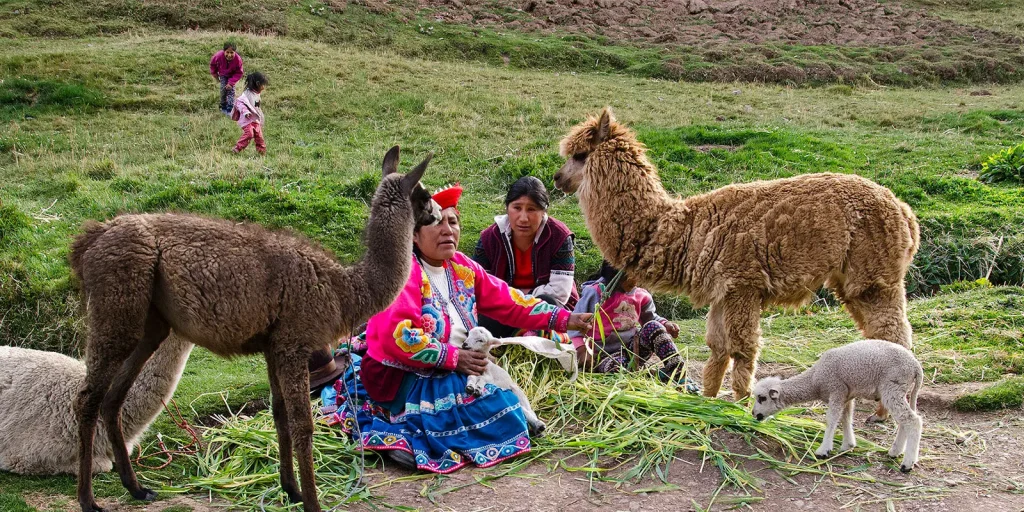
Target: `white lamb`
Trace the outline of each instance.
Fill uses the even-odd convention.
[[[754,402],[752,414],[760,421],[786,407],[817,399],[827,403],[826,428],[822,445],[814,452],[818,457],[826,456],[832,451],[835,432],[840,419],[843,424],[843,441],[841,451],[852,449],[856,444],[852,423],[855,398],[880,400],[893,416],[898,424],[895,440],[889,452],[892,457],[904,454],[900,469],[905,473],[910,472],[918,459],[923,420],[916,412],[917,397],[923,383],[923,369],[910,350],[891,342],[880,340],[863,340],[825,351],[813,366],[797,376],[784,380],[774,376],[759,380],[753,390]]]
[[[85,363],[62,354],[0,345],[0,470],[33,475],[74,474],[78,473],[78,424],[72,405],[82,385],[86,372]],[[170,398],[183,371],[194,344],[172,334],[151,357],[130,390],[122,410],[121,421],[129,454]],[[113,466],[113,452],[109,444],[105,425],[101,420],[95,436],[92,473],[108,472]]]
[[[503,389],[511,390],[518,398],[528,425],[530,436],[540,435],[544,430],[546,426],[535,414],[526,395],[505,370],[490,360],[484,372],[481,376],[469,376],[466,391],[478,397],[483,393],[485,385],[489,383]],[[502,343],[496,338],[485,327],[476,327],[470,330],[467,338],[461,348],[489,354],[492,348]]]

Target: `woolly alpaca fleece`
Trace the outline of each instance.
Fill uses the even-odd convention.
[[[222,357],[260,353],[266,358],[280,455],[281,486],[292,502],[302,502],[305,512],[320,512],[315,480],[312,446],[312,418],[309,403],[308,355],[331,343],[393,302],[410,274],[414,225],[438,221],[440,211],[420,182],[430,157],[404,176],[397,173],[400,149],[395,145],[384,158],[383,177],[372,200],[370,217],[364,231],[367,250],[361,261],[351,266],[340,265],[329,252],[301,237],[236,222],[175,214],[122,215],[102,224],[90,223],[72,245],[71,267],[80,282],[87,310],[86,378],[74,404],[79,423],[78,501],[83,512],[103,512],[94,500],[90,471],[95,422],[100,414],[107,426],[116,425],[125,395],[145,363],[171,330]],[[121,482],[135,499],[152,500],[157,494],[139,485],[128,457],[120,429],[107,428]],[[302,483],[301,494],[294,473],[293,459],[297,459]]]
[[[823,457],[832,451],[835,432],[840,422],[843,427],[842,452],[857,446],[852,423],[855,398],[879,399],[896,420],[898,426],[895,440],[889,452],[892,457],[904,455],[900,470],[910,472],[918,459],[922,422],[917,412],[917,398],[923,384],[923,371],[920,364],[908,349],[883,340],[862,340],[825,351],[813,366],[797,376],[784,380],[774,377],[768,377],[757,382],[753,390],[754,402],[752,414],[760,421],[782,409],[812,400],[820,400],[827,403],[826,429],[822,444],[814,454]]]
[[[646,148],[627,127],[617,123],[607,107],[598,118],[591,118],[577,126],[561,141],[560,151],[566,162],[555,176],[556,186],[567,193],[576,193],[590,233],[606,259],[635,278],[638,284],[652,290],[687,294],[697,307],[710,304],[706,340],[713,353],[704,371],[705,395],[716,396],[729,363],[733,362],[733,390],[736,398],[748,395],[759,349],[761,308],[769,304],[796,306],[807,302],[821,285],[831,288],[842,301],[865,336],[911,346],[911,328],[906,316],[904,277],[918,247],[919,227],[914,213],[887,189],[859,176],[825,173],[727,186],[707,193],[683,199],[669,195],[662,186],[656,169],[646,157]]]
[[[86,371],[84,362],[56,353],[4,346],[0,348],[0,470],[21,474],[35,475],[76,474],[78,470],[78,424],[70,406],[73,402],[85,378]],[[173,334],[154,354],[128,393],[123,410],[122,425],[129,454],[173,394],[194,344]],[[93,473],[108,472],[113,466],[113,453],[106,435],[106,425],[101,422],[97,426],[98,434],[94,446]]]

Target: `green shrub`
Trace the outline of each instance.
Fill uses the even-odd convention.
[[[1008,408],[1020,408],[1024,402],[1024,377],[1010,377],[976,392],[963,395],[957,398],[953,404],[954,408],[963,411],[984,411]]]
[[[1007,148],[990,156],[982,165],[981,171],[978,178],[987,183],[1002,182],[1007,182],[1024,183],[1024,142],[1014,147]]]

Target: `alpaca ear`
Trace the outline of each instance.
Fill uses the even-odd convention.
[[[433,156],[433,152],[430,152],[423,161],[419,164],[403,177],[402,184],[403,189],[406,193],[410,193],[413,189],[420,181],[427,168],[429,163]]]
[[[607,140],[610,132],[610,125],[614,120],[610,107],[605,107],[602,112],[598,121],[598,125],[593,137],[592,141],[595,146],[600,144]]]
[[[399,159],[399,146],[395,145],[385,155],[383,162],[383,176],[385,177],[396,172],[398,167]]]
[[[773,400],[777,400],[779,395],[779,391],[775,389],[770,389],[769,392],[769,397]]]

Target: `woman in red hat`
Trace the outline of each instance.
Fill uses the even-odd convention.
[[[467,376],[480,374],[488,362],[484,354],[459,348],[482,313],[521,328],[565,330],[591,326],[591,314],[577,314],[527,295],[485,272],[479,264],[457,250],[460,234],[458,202],[463,189],[457,185],[437,192],[433,197],[441,208],[441,221],[415,228],[411,271],[407,284],[389,307],[369,320],[366,333],[366,353],[334,387],[335,404],[325,403],[327,410],[337,409],[327,419],[357,436],[363,448],[385,452],[401,465],[439,473],[449,473],[469,464],[486,467],[531,450],[527,422],[513,392],[488,385],[481,397],[466,393]],[[355,397],[355,405],[346,401]]]

